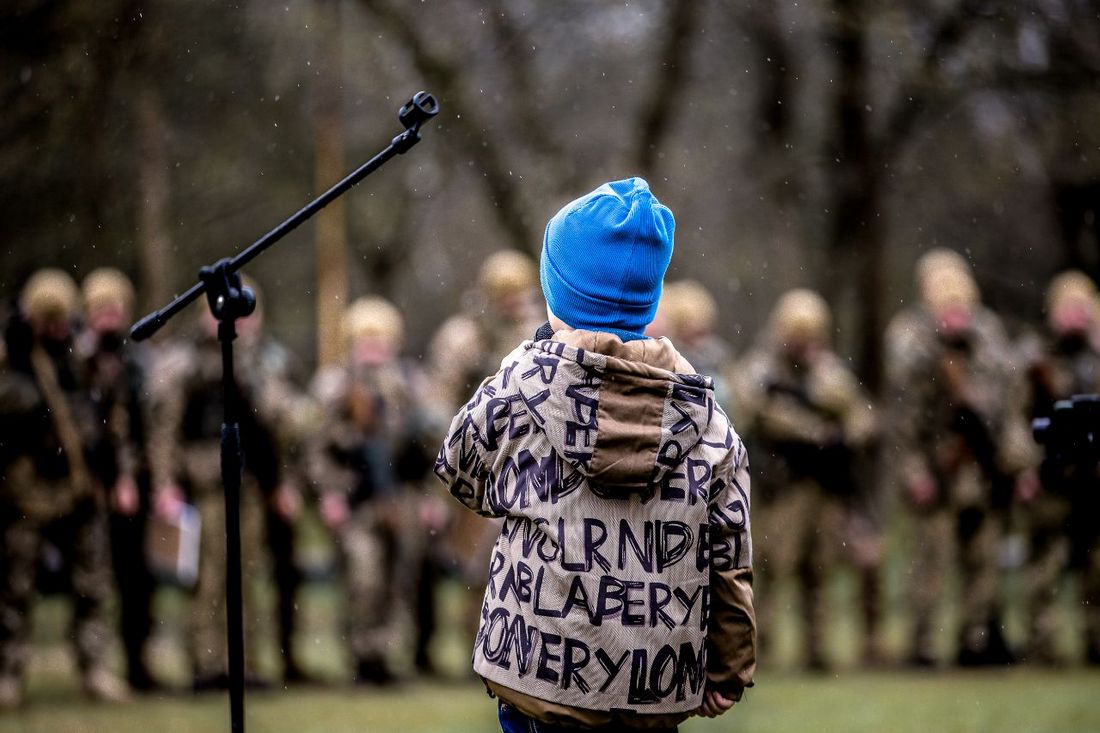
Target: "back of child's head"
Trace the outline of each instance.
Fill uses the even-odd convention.
[[[604,184],[592,192],[568,204],[552,217],[546,228],[540,267],[542,289],[550,310],[556,317],[572,328],[610,332],[626,341],[644,338],[645,327],[653,320],[661,295],[663,279],[673,253],[675,222],[672,212],[657,200],[644,179],[636,177]]]

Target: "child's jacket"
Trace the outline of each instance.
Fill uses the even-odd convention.
[[[435,469],[455,497],[479,514],[506,518],[490,558],[489,575],[473,657],[474,668],[500,697],[543,719],[599,724],[612,720],[676,722],[698,707],[706,682],[737,700],[751,682],[755,661],[755,620],[752,606],[748,463],[745,448],[714,398],[710,379],[695,373],[667,339],[626,342],[605,333],[563,329],[550,340],[526,342],[502,361],[501,371],[486,381],[455,417]]]

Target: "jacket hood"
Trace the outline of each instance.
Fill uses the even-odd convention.
[[[514,367],[524,377],[511,382],[535,417],[535,430],[541,431],[557,453],[584,475],[595,493],[619,496],[637,492],[647,497],[669,472],[678,469],[702,438],[713,416],[714,407],[712,379],[697,374],[667,338],[624,341],[611,334],[581,330],[560,330],[551,339],[524,343],[525,352]]]

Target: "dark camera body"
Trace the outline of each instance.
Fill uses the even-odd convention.
[[[1077,395],[1068,400],[1057,401],[1050,417],[1036,418],[1032,423],[1034,439],[1046,449],[1046,460],[1065,467],[1076,466],[1095,466],[1100,460],[1100,395]]]

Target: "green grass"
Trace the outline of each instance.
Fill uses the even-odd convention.
[[[730,731],[783,733],[787,731],[1017,733],[1100,733],[1100,671],[1077,666],[1055,671],[1020,668],[994,671],[917,673],[898,670],[862,671],[857,668],[859,629],[855,619],[855,585],[850,574],[840,573],[829,588],[836,621],[830,628],[826,645],[839,671],[825,675],[799,674],[799,631],[793,589],[783,585],[767,590],[779,594],[775,642],[742,703],[718,720],[691,720],[680,728],[687,733]],[[332,683],[328,688],[297,688],[250,694],[246,702],[249,733],[339,733],[355,731],[387,731],[449,733],[498,730],[494,703],[467,671],[469,645],[455,611],[461,604],[461,589],[452,581],[443,586],[441,630],[435,650],[444,681],[409,683],[391,692],[364,691],[347,686],[348,664],[339,635],[340,595],[332,585],[309,585],[301,595],[301,628],[297,649],[311,670]],[[34,618],[35,655],[30,668],[27,707],[18,713],[0,714],[0,733],[171,732],[228,731],[228,704],[222,695],[195,698],[180,691],[115,706],[91,704],[82,699],[65,640],[68,609],[62,599],[47,599],[39,604]],[[177,591],[160,591],[157,603],[158,628],[151,648],[159,674],[181,689],[188,679],[180,642],[185,603]],[[903,592],[905,567],[894,548],[885,581],[884,647],[893,659],[903,657],[909,621]],[[1074,630],[1080,627],[1081,614],[1067,591],[1061,648],[1070,659],[1081,655]],[[261,645],[261,670],[270,673],[276,668],[270,623],[253,626]],[[949,607],[940,618],[945,653],[959,622]],[[1024,624],[1016,603],[1010,603],[1009,634],[1019,640]],[[1006,587],[1011,600],[1019,597],[1020,578],[1013,576]],[[271,609],[270,591],[263,588],[262,605]]]
[[[854,673],[820,677],[764,673],[740,705],[717,720],[694,719],[681,727],[685,733],[712,731],[849,731],[944,732],[1085,733],[1100,730],[1100,673],[1015,670],[1001,673],[944,673],[935,675],[895,672],[874,674]],[[449,733],[497,730],[493,702],[472,682],[449,684],[416,684],[388,693],[300,689],[251,695],[247,701],[247,728],[258,733],[339,733],[357,731],[391,731]],[[36,690],[27,712],[0,717],[0,732],[40,733],[104,731],[174,733],[227,730],[227,704],[220,697],[151,699],[123,706],[92,705],[79,700],[71,683]]]

